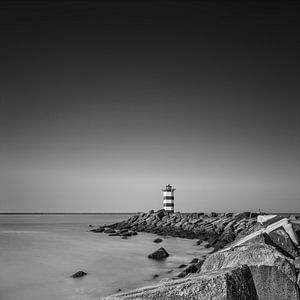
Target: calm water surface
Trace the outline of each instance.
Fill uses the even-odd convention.
[[[88,224],[99,225],[110,224],[128,218],[126,214],[89,214],[85,215],[0,215],[0,300],[48,300],[59,299],[63,300],[80,299],[99,299],[104,296],[115,293],[119,289],[126,290],[151,284],[167,277],[173,277],[179,272],[178,265],[186,263],[194,257],[199,257],[209,251],[199,246],[195,246],[195,240],[172,238],[164,239],[160,246],[152,242],[156,235],[143,233],[125,240],[118,237],[110,237],[105,234],[88,232]],[[148,259],[147,255],[162,245],[171,255],[164,262],[158,262]],[[87,277],[76,279],[69,277],[78,270],[82,270],[88,273]],[[158,274],[159,278],[152,279],[153,274]],[[174,271],[168,273],[169,269]]]

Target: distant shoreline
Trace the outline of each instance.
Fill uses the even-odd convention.
[[[109,215],[107,214],[112,215],[132,214],[135,214],[135,212],[131,212],[115,213],[64,213],[66,212],[60,213],[51,213],[33,212],[24,213],[22,212],[11,212],[3,213],[3,211],[0,215]]]

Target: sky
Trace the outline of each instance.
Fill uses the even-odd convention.
[[[134,212],[162,209],[162,188],[169,183],[175,187],[175,211],[187,212],[234,211],[300,212],[300,154],[299,29],[298,6],[296,1],[174,1],[116,1],[17,1],[0,1],[0,212]]]

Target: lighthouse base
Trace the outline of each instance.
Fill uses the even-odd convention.
[[[170,209],[168,206],[168,208],[164,208],[165,211],[169,213],[174,213],[174,209]]]

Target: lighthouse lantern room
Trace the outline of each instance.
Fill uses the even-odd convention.
[[[169,184],[163,189],[162,188],[163,194],[163,207],[165,211],[172,213],[174,213],[174,193],[175,189]]]

